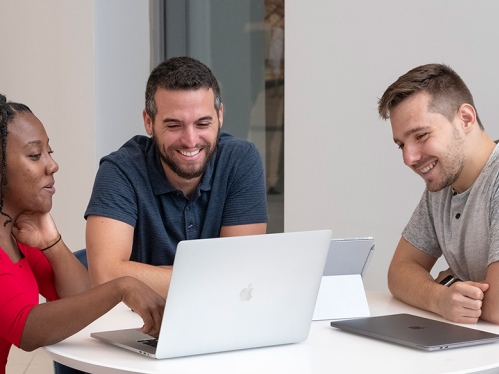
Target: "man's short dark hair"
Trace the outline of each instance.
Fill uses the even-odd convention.
[[[157,113],[157,108],[155,100],[155,95],[158,89],[173,90],[187,90],[212,89],[214,94],[214,106],[218,115],[221,104],[221,97],[219,85],[211,70],[205,65],[199,61],[189,57],[175,57],[164,61],[155,68],[150,75],[147,83],[145,95],[145,109],[148,115],[153,121]]]
[[[456,113],[460,106],[465,103],[469,104],[476,110],[471,92],[458,74],[453,69],[446,65],[442,64],[427,64],[415,68],[400,77],[388,87],[381,98],[378,103],[378,111],[381,118],[386,119],[390,118],[390,111],[401,102],[413,94],[421,92],[427,92],[430,96],[429,111],[442,114],[451,122],[454,118]],[[482,130],[483,126],[477,114],[477,122]]]

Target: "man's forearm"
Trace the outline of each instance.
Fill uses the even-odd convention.
[[[401,268],[390,271],[389,278],[389,286],[393,295],[408,304],[419,308],[425,310],[433,312],[449,320],[460,323],[476,323],[482,312],[482,302],[484,294],[488,287],[488,284],[473,282],[456,282],[448,287],[439,284],[433,280],[430,274],[425,272],[423,268],[419,269],[405,267],[402,274]],[[489,318],[487,312],[482,317]],[[409,276],[411,279],[405,282],[404,277],[406,281]],[[493,320],[489,319],[487,320],[497,323]]]
[[[150,287],[159,294],[166,298],[171,280],[172,266],[156,266],[130,261],[120,261],[108,266],[89,267],[89,270],[92,283],[92,287],[123,276],[130,276],[139,279]]]
[[[395,297],[408,304],[424,310],[430,311],[441,315],[438,306],[438,294],[440,285],[438,285],[432,277],[429,272],[422,268],[414,265],[400,265],[396,266],[391,265],[388,274],[388,284],[390,291]]]
[[[482,308],[482,312],[481,319],[497,324],[499,324],[499,263],[496,262],[489,265],[486,278],[483,282],[489,285],[489,287],[484,293]]]

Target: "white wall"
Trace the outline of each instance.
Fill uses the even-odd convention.
[[[473,92],[479,113],[491,137],[499,138],[498,74],[499,54],[495,41],[499,28],[495,18],[499,11],[499,2],[488,0],[473,2],[462,0],[378,1],[346,0],[286,1],[286,44],[285,231],[331,228],[335,237],[373,235],[378,246],[365,280],[367,289],[386,289],[386,270],[402,229],[409,218],[424,188],[422,181],[402,164],[400,152],[393,143],[389,124],[379,120],[376,112],[377,100],[389,84],[412,67],[429,62],[445,62],[456,68]],[[149,66],[148,1],[120,0],[70,1],[60,0],[0,0],[0,91],[11,99],[28,104],[46,126],[60,169],[56,176],[57,193],[54,199],[53,215],[67,243],[75,250],[84,246],[84,213],[100,156],[114,150],[133,134],[143,132],[141,120],[143,97]]]
[[[420,0],[416,2],[389,0],[312,0],[286,2],[285,165],[285,231],[331,228],[335,237],[375,236],[376,251],[365,278],[366,289],[386,290],[386,271],[402,230],[417,204],[424,189],[424,182],[402,163],[401,153],[393,143],[390,124],[377,118],[377,101],[389,84],[413,67],[426,63],[436,62],[448,64],[458,72],[472,91],[479,114],[489,135],[499,139],[499,106],[496,101],[499,94],[499,51],[497,47],[499,2],[493,0],[474,2],[463,0]]]
[[[0,90],[8,99],[26,104],[42,122],[45,126],[54,152],[53,156],[60,166],[60,170],[55,176],[57,193],[54,197],[52,214],[66,243],[75,250],[84,247],[84,224],[83,213],[90,194],[93,178],[95,174],[95,127],[93,25],[93,9],[92,2],[80,1],[72,2],[52,0],[37,1],[21,0],[1,0],[0,10]]]
[[[76,250],[85,246],[84,234],[85,224],[83,217],[90,195],[99,158],[115,149],[134,134],[143,133],[142,113],[146,80],[149,73],[149,2],[130,0],[105,0],[83,1],[49,0],[38,1],[22,0],[0,0],[0,91],[9,99],[27,104],[44,124],[55,152],[54,157],[61,167],[56,176],[56,192],[52,213],[60,231],[69,247]]]
[[[150,72],[149,1],[125,0],[94,0],[95,59],[94,57],[95,73],[96,136],[96,160],[118,149],[123,143],[136,134],[146,134],[143,125],[142,112],[144,108],[146,83]]]

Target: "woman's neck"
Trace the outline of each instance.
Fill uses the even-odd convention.
[[[0,225],[0,246],[3,251],[8,255],[12,262],[17,262],[22,259],[23,256],[18,248],[17,243],[15,239],[12,235],[11,230],[12,225],[8,223],[7,227],[3,227],[3,222]]]

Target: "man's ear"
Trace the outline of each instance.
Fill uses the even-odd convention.
[[[470,132],[478,123],[477,122],[477,117],[476,112],[472,105],[465,103],[459,107],[457,114],[462,124],[463,131],[466,133]]]
[[[147,113],[145,109],[143,111],[143,115],[144,125],[146,133],[150,136],[152,136],[153,132],[153,121]]]
[[[219,125],[219,127],[220,129],[223,125],[223,104],[221,103],[218,113]]]

